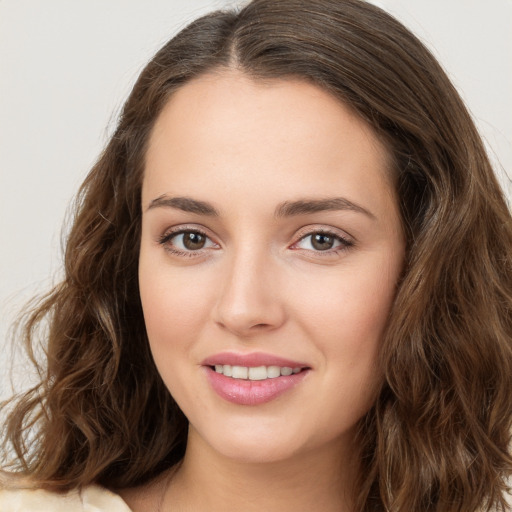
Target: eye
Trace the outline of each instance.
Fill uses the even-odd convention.
[[[303,249],[318,252],[337,252],[340,250],[346,249],[354,245],[353,242],[339,235],[333,233],[320,231],[318,232],[310,233],[302,237],[298,242],[294,244],[293,248]]]
[[[189,231],[174,235],[170,240],[172,240],[174,245],[181,249],[192,250],[190,251],[198,250],[204,248],[207,242],[207,237],[200,233],[196,232]]]
[[[159,241],[160,244],[165,246],[166,249],[172,252],[179,254],[195,252],[204,249],[217,247],[217,245],[205,234],[197,230],[180,230],[165,234]]]

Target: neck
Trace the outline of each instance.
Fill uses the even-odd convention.
[[[228,510],[279,512],[298,512],[316,510],[327,512],[351,512],[350,500],[353,478],[357,472],[353,450],[342,449],[348,444],[336,442],[322,448],[284,460],[268,462],[242,462],[224,457],[209,446],[196,434],[191,430],[184,460],[173,476],[164,496],[162,512],[177,510],[185,512],[194,511],[224,512]]]

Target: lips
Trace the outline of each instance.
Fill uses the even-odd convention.
[[[256,405],[268,402],[291,390],[302,381],[311,368],[306,364],[277,356],[262,353],[242,354],[227,352],[214,355],[204,360],[202,364],[205,370],[208,381],[215,392],[222,398],[232,403],[240,405]]]
[[[224,352],[206,358],[201,364],[204,366],[227,365],[236,366],[255,367],[262,366],[273,366],[297,368],[309,368],[309,365],[305,363],[269,354],[261,353],[239,354],[231,352]]]

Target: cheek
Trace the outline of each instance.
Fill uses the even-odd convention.
[[[175,342],[181,339],[180,332],[189,332],[194,326],[194,321],[197,317],[197,311],[198,303],[195,291],[188,288],[182,289],[175,280],[168,287],[165,281],[160,280],[160,275],[158,279],[151,277],[141,279],[140,286],[141,298],[147,331],[151,344],[167,343],[171,341]]]
[[[354,268],[335,281],[340,285],[325,285],[321,294],[317,294],[304,310],[303,319],[307,313],[307,323],[305,327],[323,355],[322,361],[323,389],[325,389],[325,425],[331,426],[333,436],[338,432],[339,424],[348,427],[352,425],[368,411],[374,402],[382,377],[379,367],[379,353],[395,292],[396,272],[391,272],[374,271],[369,266],[360,271]]]
[[[194,344],[194,340],[199,338],[205,309],[205,296],[199,292],[199,288],[192,283],[182,279],[177,275],[170,275],[168,271],[161,272],[155,267],[148,271],[141,267],[139,275],[141,299],[146,327],[150,348],[155,364],[164,383],[171,394],[179,403],[186,402],[194,403],[198,398],[193,387],[185,384],[190,381],[187,369],[195,367],[197,363],[192,357]]]
[[[325,376],[325,389],[339,389],[337,398],[344,407],[348,404],[358,411],[356,415],[364,414],[371,405],[374,397],[374,392],[381,379],[378,361],[378,355],[394,297],[399,268],[385,261],[375,261],[373,265],[350,266],[332,276],[311,280],[306,288],[310,292],[301,294],[302,298],[298,304],[301,313],[297,315],[302,323],[302,328],[315,343],[322,356],[322,369]]]
[[[141,252],[139,271],[139,283],[141,299],[145,323],[151,350],[158,368],[165,380],[165,376],[176,363],[176,356],[187,355],[195,340],[199,338],[201,331],[208,320],[211,298],[206,292],[213,289],[213,284],[209,285],[207,277],[188,269],[176,269],[164,262],[154,261],[147,257]]]
[[[387,322],[390,309],[394,298],[396,281],[398,272],[387,264],[377,265],[373,266],[365,265],[348,267],[331,275],[314,276],[302,285],[301,292],[294,290],[291,295],[297,297],[297,309],[301,310],[299,317],[303,319],[304,325],[312,338],[320,336],[326,339],[338,339],[339,343],[332,348],[344,349],[364,352],[368,344],[374,343],[380,339]]]

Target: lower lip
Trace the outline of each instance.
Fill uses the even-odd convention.
[[[290,390],[300,383],[308,372],[310,371],[306,369],[296,374],[257,381],[234,379],[219,373],[209,367],[205,367],[209,382],[215,392],[222,398],[232,403],[240,405],[257,405],[269,402],[275,399],[284,393]]]

